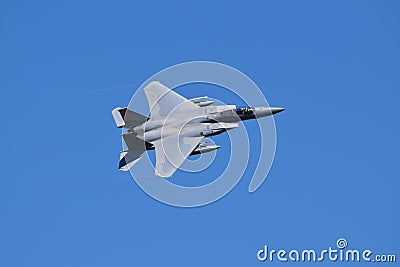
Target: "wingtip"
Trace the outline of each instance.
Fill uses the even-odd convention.
[[[154,175],[155,173],[155,175],[165,179],[171,178],[172,177],[172,173],[171,175],[161,173],[156,170],[155,171]]]

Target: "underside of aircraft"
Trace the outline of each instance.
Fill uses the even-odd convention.
[[[144,89],[150,112],[150,118],[129,109],[117,107],[112,112],[117,127],[128,130],[122,135],[127,148],[120,153],[119,170],[128,171],[134,164],[140,160],[142,154],[147,150],[155,150],[156,158],[155,174],[163,178],[171,177],[188,156],[212,151],[221,147],[210,143],[204,138],[222,133],[238,127],[238,121],[263,117],[275,114],[284,110],[283,108],[255,107],[238,108],[234,105],[227,105],[217,106],[207,97],[200,97],[192,99],[187,99],[173,91],[159,82],[151,82]]]

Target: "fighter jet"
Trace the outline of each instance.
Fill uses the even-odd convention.
[[[192,99],[187,99],[158,82],[151,82],[144,89],[151,115],[148,117],[126,108],[118,107],[111,111],[117,127],[127,129],[122,135],[127,149],[120,152],[119,170],[127,171],[140,160],[142,154],[147,150],[155,150],[156,160],[155,175],[166,178],[171,177],[188,156],[212,151],[221,147],[210,143],[204,138],[217,135],[238,127],[238,121],[260,118],[281,112],[285,108],[271,107],[250,107],[238,108],[234,105],[213,105],[214,101],[205,96]]]

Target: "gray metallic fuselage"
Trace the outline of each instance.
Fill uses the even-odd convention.
[[[234,106],[212,106],[202,108],[198,111],[192,114],[180,114],[157,120],[157,119],[145,122],[141,125],[134,127],[131,131],[139,138],[146,141],[146,149],[149,150],[154,149],[152,143],[167,137],[176,133],[176,129],[179,129],[180,136],[200,137],[201,136],[207,137],[221,134],[226,131],[237,127],[239,121],[259,118],[275,114],[284,110],[283,108],[257,107],[252,108],[248,107],[242,108],[237,108]],[[204,146],[203,153],[212,151],[211,147]],[[196,147],[192,154],[196,154],[200,153]],[[212,148],[216,149],[220,147],[215,146]]]

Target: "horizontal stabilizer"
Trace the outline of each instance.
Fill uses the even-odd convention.
[[[148,117],[145,116],[128,109],[129,108],[122,108],[118,107],[113,110],[112,109],[112,114],[116,123],[117,127],[120,128],[124,127],[125,128],[131,128],[142,124],[148,120]]]
[[[120,170],[124,171],[128,171],[141,157],[141,156],[146,149],[147,145],[146,142],[141,139],[138,138],[132,134],[123,134],[123,138],[128,148],[128,150],[122,151],[120,155],[119,168]]]
[[[137,156],[137,154],[129,151],[122,151],[120,155],[119,168],[122,171],[128,171],[134,164],[140,160],[141,156]]]

